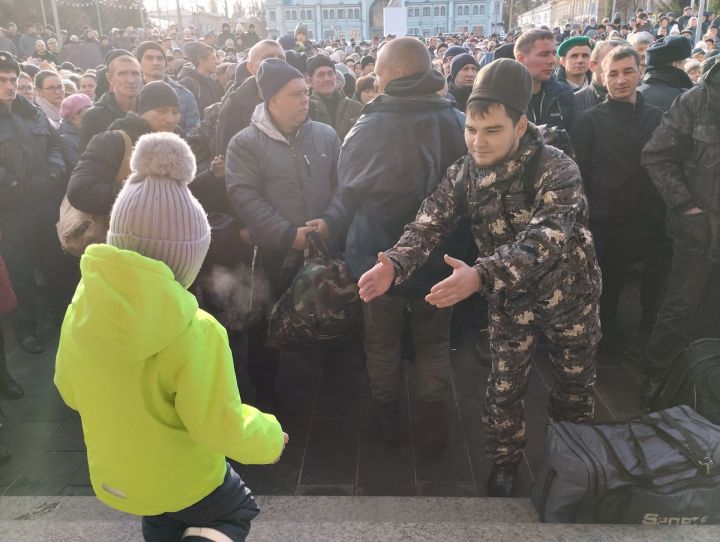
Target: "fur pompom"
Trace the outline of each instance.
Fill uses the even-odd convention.
[[[132,173],[128,179],[127,183],[139,182],[143,181],[145,177],[168,178],[173,180],[179,184],[189,184],[195,176],[196,170],[195,158],[188,144],[176,134],[168,132],[156,132],[141,136],[137,142],[132,154],[130,162]]]

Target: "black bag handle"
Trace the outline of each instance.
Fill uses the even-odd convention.
[[[703,449],[694,437],[680,424],[669,416],[666,411],[656,412],[662,419],[666,423],[679,432],[685,440],[681,441],[667,431],[665,428],[661,427],[658,420],[648,415],[641,416],[638,420],[643,423],[650,426],[657,431],[659,437],[679,451],[692,463],[698,467],[707,477],[716,474],[717,468],[708,451]]]
[[[317,231],[310,231],[307,235],[307,247],[305,250],[305,260],[315,257],[323,259],[329,262],[332,258],[330,251],[325,241]]]
[[[683,384],[689,373],[697,366],[716,356],[716,353],[709,353],[685,365],[684,369],[681,375],[677,375],[675,371],[669,371],[662,389],[660,393],[660,397],[664,397],[673,398]],[[714,344],[720,343],[720,339],[712,338],[703,338],[693,342],[678,355],[673,362],[673,367],[677,367],[681,366],[678,362],[682,356],[686,356],[692,353],[699,346],[709,343]],[[693,407],[694,405],[686,405]]]

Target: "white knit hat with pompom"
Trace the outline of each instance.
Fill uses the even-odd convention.
[[[175,134],[166,131],[143,135],[137,142],[130,161],[132,172],[117,198],[111,212],[107,243],[121,249],[134,251],[150,258],[166,263],[174,273],[176,280],[186,288],[190,286],[198,274],[210,244],[210,228],[205,211],[187,187],[195,176],[196,168],[194,156],[188,144]]]

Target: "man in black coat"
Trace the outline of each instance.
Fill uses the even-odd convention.
[[[60,286],[62,254],[54,226],[58,218],[59,207],[64,187],[65,164],[62,155],[59,137],[43,112],[17,93],[17,79],[20,71],[18,63],[10,53],[0,51],[0,225],[2,229],[0,240],[0,251],[7,265],[9,274],[18,299],[18,306],[13,315],[14,328],[20,346],[30,353],[41,353],[43,348],[36,335],[37,330],[33,300],[35,296],[35,269],[42,270],[52,300],[57,302],[53,309],[63,312],[67,303],[72,289]]]
[[[718,187],[718,173],[720,166],[720,65],[716,63],[700,80],[698,85],[677,99],[643,150],[642,161],[668,208],[668,229],[673,240],[673,260],[665,294],[657,321],[647,348],[646,380],[643,391],[645,406],[652,407],[654,397],[662,385],[666,372],[680,353],[693,339],[718,335],[718,302],[717,281],[714,277],[720,263],[720,191]],[[710,314],[704,314],[703,308],[707,308]]]
[[[103,94],[93,107],[88,110],[83,117],[80,129],[79,153],[82,153],[92,137],[97,134],[106,131],[115,120],[125,117],[128,111],[134,111],[142,86],[142,78],[140,64],[132,54],[123,50],[113,50],[108,55],[107,79],[111,90]]]
[[[622,337],[617,327],[616,317],[618,301],[630,266],[637,261],[644,262],[641,302],[642,307],[641,330],[647,333],[651,331],[658,310],[662,285],[669,266],[669,243],[664,230],[665,207],[647,172],[640,164],[641,151],[660,122],[663,112],[657,107],[647,104],[636,90],[640,67],[640,57],[632,47],[619,47],[611,50],[603,61],[603,75],[608,94],[606,101],[579,114],[576,119],[571,131],[573,145],[584,182],[590,207],[590,224],[603,277],[603,286],[600,307],[604,344],[609,347],[622,346]]]
[[[341,198],[349,212],[355,214],[347,237],[346,256],[353,275],[358,278],[376,264],[378,253],[393,246],[402,233],[405,225],[413,221],[423,200],[432,193],[449,165],[462,156],[466,149],[463,137],[464,117],[450,102],[436,94],[445,84],[444,77],[432,69],[430,56],[424,45],[416,38],[404,37],[387,42],[379,51],[376,67],[380,96],[365,106],[364,113],[346,137],[340,156],[338,167]],[[402,330],[407,306],[411,307],[410,324],[416,353],[417,385],[419,401],[420,437],[429,450],[438,450],[444,443],[446,428],[444,403],[448,387],[449,337],[451,309],[438,309],[426,303],[423,298],[434,284],[448,275],[449,267],[442,261],[443,252],[462,257],[462,251],[450,249],[459,241],[456,236],[434,252],[431,260],[403,285],[364,305],[365,348],[373,398],[379,403],[381,434],[390,443],[397,438],[398,409]]]
[[[186,45],[185,53],[192,66],[187,65],[182,68],[178,75],[178,82],[189,90],[195,98],[201,119],[204,118],[206,108],[218,102],[222,99],[224,92],[221,84],[213,77],[217,67],[217,58],[214,48],[204,43],[198,42],[191,42]]]
[[[603,102],[607,95],[607,90],[602,81],[602,63],[606,55],[614,48],[621,45],[629,45],[627,41],[616,38],[597,43],[590,56],[590,61],[589,66],[592,73],[592,78],[590,84],[582,90],[575,92],[574,97],[574,114],[577,115],[581,112],[591,108]]]
[[[659,107],[665,112],[669,110],[674,100],[684,92],[694,86],[692,81],[683,69],[684,63],[692,54],[692,43],[683,36],[668,36],[650,45],[646,51],[646,62],[647,66],[642,85],[638,89],[647,103]]]
[[[533,94],[526,115],[533,124],[568,129],[572,125],[574,109],[573,91],[565,85],[560,83],[553,78],[556,66],[557,48],[555,37],[551,31],[543,29],[534,29],[521,35],[515,44],[514,50],[516,59],[527,67],[533,79]]]
[[[253,112],[258,104],[262,102],[256,77],[261,62],[269,58],[277,58],[285,61],[285,53],[280,45],[272,40],[262,40],[254,45],[249,51],[246,67],[251,76],[241,83],[224,98],[220,111],[216,135],[216,151],[220,154],[225,155],[229,143],[233,136],[249,125]]]

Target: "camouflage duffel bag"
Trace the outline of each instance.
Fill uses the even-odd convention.
[[[362,318],[362,309],[357,285],[346,263],[339,259],[333,258],[325,243],[315,231],[308,234],[308,247],[305,251],[305,262],[295,276],[290,286],[274,306],[269,319],[267,345],[272,348],[285,351],[303,350],[314,346],[319,341],[327,341],[348,335]]]

